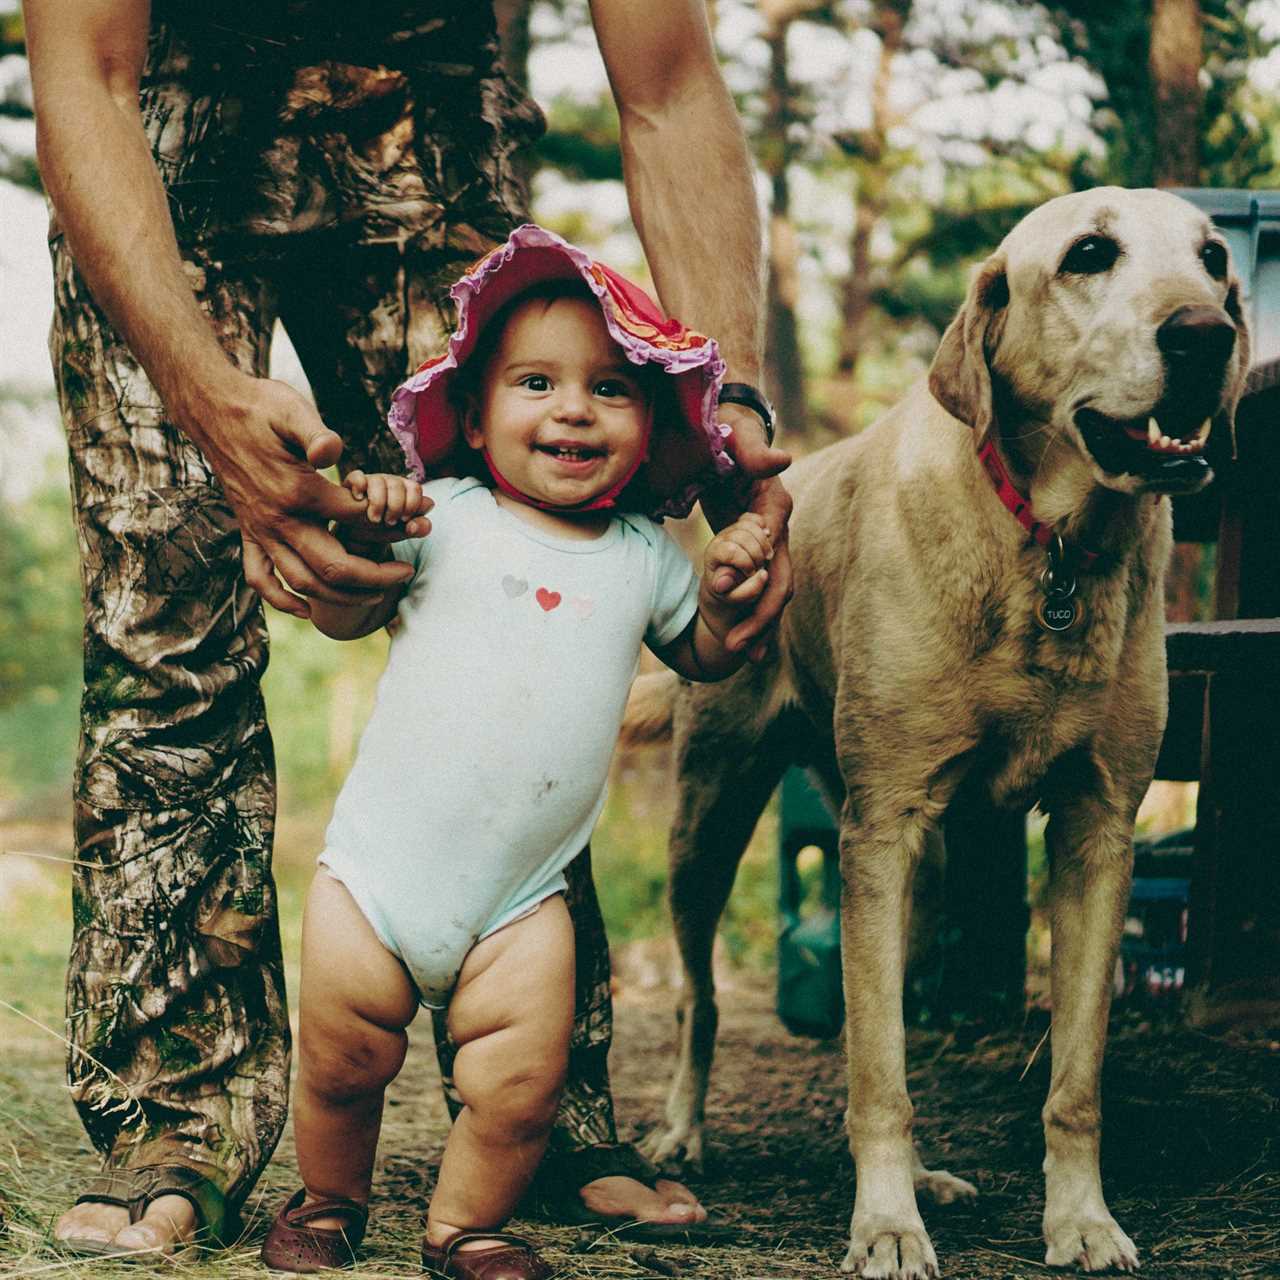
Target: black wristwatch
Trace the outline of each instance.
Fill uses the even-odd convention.
[[[723,384],[718,395],[718,403],[735,403],[748,408],[758,415],[762,422],[767,443],[772,446],[775,433],[773,408],[762,392],[749,384],[731,382]]]

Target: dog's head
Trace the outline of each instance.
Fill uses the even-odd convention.
[[[1203,450],[1214,426],[1230,432],[1250,358],[1239,284],[1226,243],[1205,214],[1167,191],[1102,188],[1052,199],[1020,222],[977,271],[959,315],[946,330],[930,371],[930,390],[947,411],[982,434],[993,424],[1015,460],[1032,473],[1045,469],[1087,469],[1091,481],[1123,493],[1194,491],[1212,478]]]

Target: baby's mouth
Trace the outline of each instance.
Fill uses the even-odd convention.
[[[603,456],[604,450],[583,446],[549,445],[536,445],[537,450],[560,461],[573,463],[587,461]]]

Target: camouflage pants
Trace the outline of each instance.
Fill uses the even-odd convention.
[[[252,1186],[280,1137],[286,1114],[290,1044],[271,858],[275,805],[274,760],[259,683],[269,655],[262,605],[243,580],[237,523],[201,453],[169,423],[149,382],[86,290],[60,237],[52,241],[56,302],[51,350],[69,445],[85,607],[85,685],[75,799],[74,933],[67,988],[70,1084],[77,1107],[115,1187],[126,1169],[155,1185],[183,1186],[215,1235]],[[400,470],[403,457],[384,425],[389,393],[425,353],[439,348],[453,324],[446,289],[484,244],[425,251],[386,245],[281,251],[230,261],[196,249],[187,253],[188,277],[225,350],[243,371],[265,374],[273,324],[281,319],[303,361],[324,420],[346,438],[346,461],[365,468]],[[611,1026],[607,945],[586,856],[568,870],[578,949],[577,1013],[570,1076],[553,1145],[561,1153],[616,1140],[606,1065]],[[452,1053],[437,1030],[446,1081]]]

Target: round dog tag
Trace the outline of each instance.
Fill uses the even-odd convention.
[[[1047,631],[1058,633],[1065,632],[1075,627],[1083,618],[1083,606],[1071,596],[1050,595],[1044,597],[1037,603],[1036,616],[1039,625]]]

